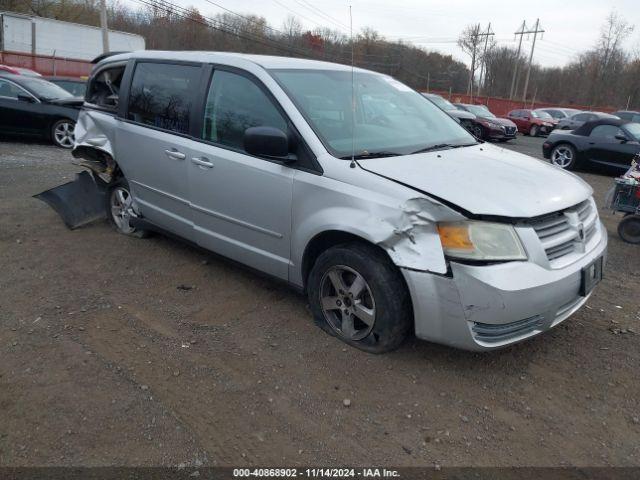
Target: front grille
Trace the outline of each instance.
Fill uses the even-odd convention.
[[[516,127],[510,126],[505,126],[505,133],[508,135],[514,135],[516,131]]]
[[[541,315],[536,315],[531,317],[513,322],[504,324],[489,324],[473,322],[472,330],[477,340],[489,343],[494,343],[512,339],[532,332],[540,327],[544,319]]]
[[[592,201],[588,199],[575,206],[531,222],[532,226],[541,242],[549,261],[553,264],[566,256],[575,252],[584,253],[586,244],[593,238],[596,232],[598,216],[597,211]]]

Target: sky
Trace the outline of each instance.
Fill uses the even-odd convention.
[[[448,2],[425,0],[223,0],[169,0],[183,7],[196,6],[204,16],[225,12],[219,6],[241,14],[251,13],[264,16],[272,27],[280,29],[288,15],[296,16],[305,28],[312,29],[321,26],[332,28],[348,34],[350,4],[352,8],[354,34],[365,27],[372,27],[388,40],[401,40],[431,50],[451,55],[469,65],[469,58],[456,44],[456,40],[466,25],[479,23],[484,31],[490,22],[497,45],[518,46],[515,34],[525,20],[528,28],[532,29],[538,17],[544,33],[536,41],[534,61],[544,66],[562,66],[569,62],[579,53],[593,46],[597,40],[601,26],[609,12],[614,11],[636,28],[624,45],[630,51],[640,50],[640,11],[637,0],[538,0],[534,1],[452,0]],[[522,48],[528,55],[533,38],[532,34],[529,39],[525,36]],[[140,6],[133,0],[123,0],[132,7]]]

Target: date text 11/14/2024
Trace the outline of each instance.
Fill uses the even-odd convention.
[[[266,477],[279,478],[294,478],[298,477],[315,478],[355,478],[359,477],[366,478],[396,478],[400,476],[397,470],[382,468],[305,468],[301,469],[295,468],[258,468],[250,469],[233,469],[233,478]]]

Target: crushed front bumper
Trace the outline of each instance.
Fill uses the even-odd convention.
[[[602,235],[596,247],[572,264],[560,269],[549,269],[532,262],[510,262],[492,265],[476,266],[450,262],[452,275],[446,276],[404,269],[403,274],[409,288],[413,303],[415,322],[415,334],[419,338],[468,350],[482,351],[500,348],[530,338],[554,327],[570,316],[582,306],[588,298],[580,295],[582,269],[598,258],[606,256],[607,237],[605,228],[601,226]]]

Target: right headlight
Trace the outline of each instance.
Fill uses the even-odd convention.
[[[464,221],[460,222],[444,222],[438,224],[438,230],[444,252],[449,257],[468,260],[491,261],[526,260],[527,256],[523,246],[513,226],[507,224],[479,221]]]

